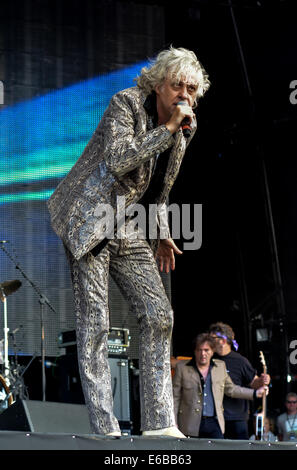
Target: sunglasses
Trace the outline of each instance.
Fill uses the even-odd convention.
[[[296,404],[297,402],[297,400],[293,401],[291,401],[287,400],[287,403],[290,404]]]

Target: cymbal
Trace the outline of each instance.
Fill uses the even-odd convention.
[[[2,283],[0,283],[0,296],[1,300],[4,300],[3,294],[6,296],[11,294],[17,290],[22,284],[21,281],[17,280],[14,280],[10,281],[5,281]]]

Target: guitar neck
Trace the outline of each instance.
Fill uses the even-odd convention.
[[[263,418],[265,421],[266,413],[266,403],[267,405],[266,398],[266,393],[264,393],[264,395],[262,397],[262,410]],[[265,366],[263,371],[265,375],[267,372],[267,370]]]
[[[262,411],[264,419],[265,419],[266,415],[266,395],[263,395],[262,400]]]

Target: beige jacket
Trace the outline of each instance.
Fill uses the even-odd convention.
[[[171,188],[176,178],[187,146],[194,134],[195,126],[190,137],[186,141],[180,129],[173,137],[164,124],[155,128],[152,117],[144,106],[147,95],[137,87],[132,87],[114,95],[98,126],[80,158],[64,179],[58,186],[48,202],[52,226],[54,230],[77,260],[95,247],[99,242],[106,238],[110,238],[106,232],[102,230],[98,208],[103,204],[107,204],[113,208],[115,222],[118,209],[117,199],[120,195],[125,197],[126,207],[138,202],[148,187],[152,174],[156,157],[167,149],[171,148],[170,155],[163,185],[160,189],[157,204],[165,204]]]
[[[190,436],[198,436],[202,413],[203,397],[203,392],[199,375],[196,369],[191,365],[187,365],[190,361],[182,361],[177,364],[173,380],[173,391],[176,419],[177,425],[181,432]],[[223,434],[225,430],[225,424],[223,410],[223,402],[224,394],[234,398],[246,399],[253,400],[254,390],[238,386],[233,383],[227,372],[225,364],[222,360],[213,359],[213,366],[211,370],[212,391],[217,418]]]

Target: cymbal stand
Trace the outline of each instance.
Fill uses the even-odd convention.
[[[4,373],[5,379],[8,385],[9,385],[9,378],[10,368],[8,356],[8,334],[9,330],[7,320],[7,299],[4,290],[0,287],[1,291],[4,309]]]
[[[23,375],[33,361],[37,355],[36,352],[31,359],[26,367],[20,365],[18,360],[17,345],[15,335],[16,332],[19,331],[19,328],[14,329],[9,335],[12,339],[13,343],[14,355],[14,360],[10,360],[10,376],[11,378],[10,389],[15,397],[19,397],[21,399],[27,399],[27,394],[26,387],[23,379]]]
[[[46,385],[45,364],[45,346],[44,342],[45,338],[44,317],[44,306],[46,305],[57,315],[58,315],[46,296],[42,293],[36,284],[31,280],[20,266],[13,257],[6,249],[3,245],[0,245],[1,250],[2,249],[15,265],[15,268],[19,270],[22,275],[30,284],[37,294],[39,298],[40,310],[41,332],[41,353],[42,361],[41,359],[42,367],[42,400],[46,402]]]

